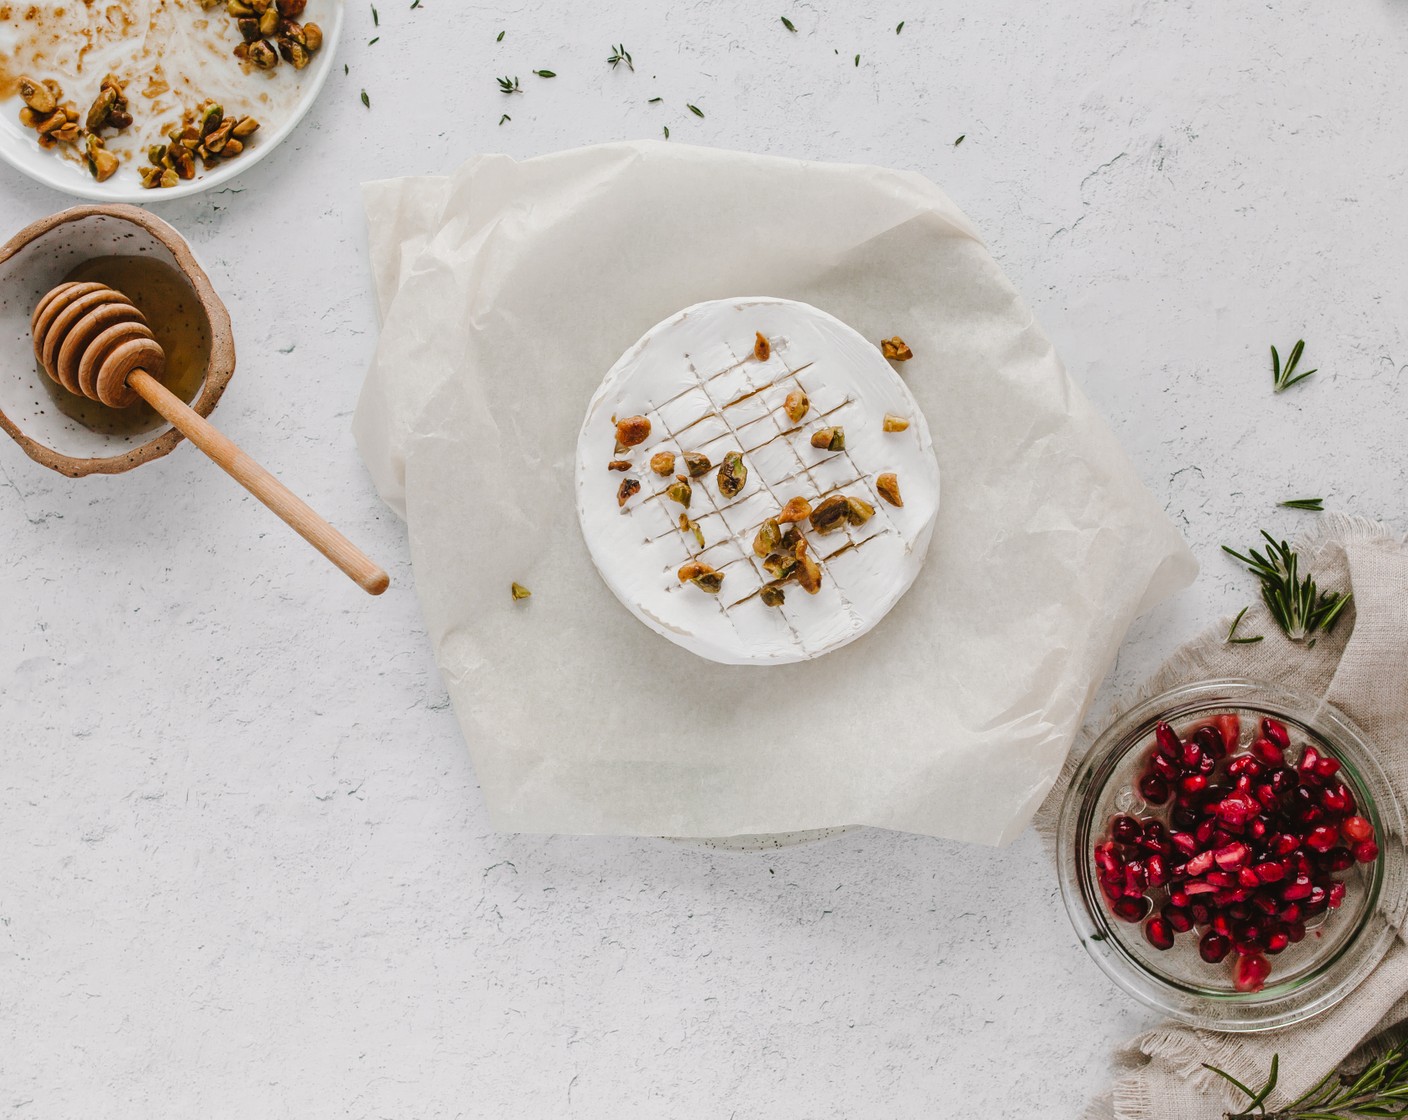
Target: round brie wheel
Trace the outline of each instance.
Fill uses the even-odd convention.
[[[857,639],[879,623],[909,589],[921,569],[939,507],[939,471],[927,423],[909,390],[876,345],[827,313],[800,302],[751,296],[692,305],[653,328],[613,365],[591,401],[579,436],[576,485],[580,526],[596,568],[617,598],[649,628],[703,658],[726,664],[780,664],[813,659]],[[753,546],[762,526],[796,496],[815,506],[836,496],[860,499],[859,512],[825,535],[804,518],[798,525],[822,579],[814,595],[793,579],[782,584],[782,605],[767,606],[762,592],[775,578]],[[721,490],[720,468],[729,452],[741,452],[747,479],[731,497]],[[691,562],[723,576],[715,594],[680,574]],[[795,423],[783,408],[789,394],[799,390],[808,397],[809,410]],[[841,428],[845,447],[834,450],[812,446],[817,431]],[[641,416],[649,421],[649,434],[635,442],[644,425],[634,421],[625,446],[618,443],[617,422]],[[881,496],[880,476],[893,473],[903,505],[897,507]],[[710,468],[691,479],[685,454],[707,456]],[[663,476],[652,468],[652,458],[674,455],[674,469]],[[887,415],[908,422],[903,430],[885,431]],[[688,506],[683,505],[679,475],[688,480]]]

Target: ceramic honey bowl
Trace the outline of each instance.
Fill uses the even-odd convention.
[[[40,370],[31,336],[31,314],[46,294],[65,281],[96,281],[124,291],[145,314],[168,359],[164,383],[201,417],[210,416],[235,370],[235,349],[229,314],[182,236],[170,225],[142,209],[125,205],[78,206],[32,223],[0,247],[0,425],[34,461],[70,477],[123,472],[170,453],[185,437],[145,401],[119,411],[67,391]]]

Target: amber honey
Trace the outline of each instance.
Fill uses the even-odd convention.
[[[189,404],[197,396],[209,364],[211,345],[210,326],[197,297],[179,271],[164,262],[145,255],[95,258],[75,267],[64,280],[101,282],[126,296],[142,313],[166,356],[166,369],[161,381],[170,391]],[[167,422],[143,399],[125,409],[114,409],[86,397],[73,394],[42,373],[38,377],[60,412],[97,433],[121,436],[137,435],[167,426]]]

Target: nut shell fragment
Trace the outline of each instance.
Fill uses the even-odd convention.
[[[896,474],[892,472],[885,472],[876,477],[875,484],[876,490],[883,499],[893,506],[902,508],[904,504],[900,492]]]

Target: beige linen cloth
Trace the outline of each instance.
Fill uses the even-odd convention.
[[[1265,636],[1263,643],[1226,645],[1228,620],[1184,646],[1143,688],[1148,696],[1189,681],[1223,677],[1250,677],[1328,700],[1358,724],[1377,747],[1384,770],[1401,798],[1408,794],[1408,544],[1381,525],[1340,515],[1327,515],[1297,546],[1321,587],[1353,591],[1352,613],[1312,649],[1285,639],[1260,603],[1247,612],[1238,633]],[[1248,1103],[1234,1087],[1202,1068],[1202,1062],[1217,1066],[1256,1089],[1265,1081],[1273,1054],[1280,1054],[1280,1077],[1268,1109],[1295,1099],[1368,1039],[1408,1016],[1408,949],[1400,935],[1379,967],[1356,991],[1335,1007],[1306,1023],[1274,1032],[1233,1035],[1167,1023],[1133,1039],[1117,1053],[1118,1076],[1111,1090],[1091,1104],[1085,1120],[1211,1120]],[[1093,724],[1086,727],[1057,786],[1037,817],[1037,829],[1051,842],[1062,798],[1076,763],[1102,728]]]

